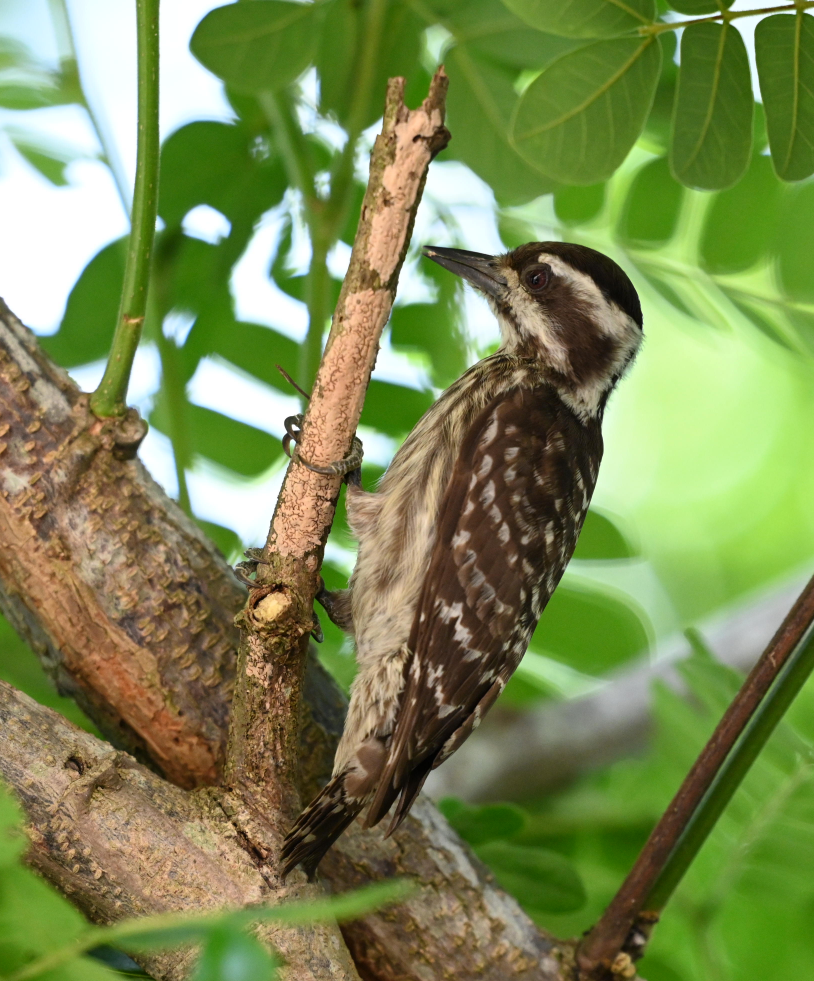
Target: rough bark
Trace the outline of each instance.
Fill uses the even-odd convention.
[[[662,681],[677,689],[683,685],[675,665],[690,655],[692,648],[686,637],[678,636],[662,643],[651,655],[615,676],[605,687],[588,696],[522,713],[492,712],[482,726],[452,758],[430,776],[425,791],[435,799],[450,795],[477,802],[535,797],[567,784],[585,773],[643,749],[650,733],[653,682]],[[806,581],[796,576],[793,581],[697,625],[706,646],[725,664],[745,672],[753,666]]]
[[[0,681],[0,724],[5,735],[0,773],[15,789],[29,817],[30,862],[95,923],[108,924],[125,917],[172,911],[197,912],[279,900],[278,890],[270,888],[263,864],[252,853],[224,809],[214,788],[187,792],[160,778],[129,756],[87,733]],[[289,928],[266,924],[260,935],[284,954],[293,966],[286,972],[287,981],[350,981],[359,977],[346,949],[330,925]],[[185,949],[138,958],[154,978],[176,981],[186,978],[196,952]],[[283,898],[296,898],[304,891],[293,883]]]
[[[36,725],[47,711],[27,701],[19,731],[26,750],[2,752],[4,772],[22,796],[37,834],[34,863],[101,923],[150,907],[150,896],[170,910],[196,907],[210,894],[215,904],[246,877],[268,900],[279,901],[300,887],[271,888],[265,861],[284,829],[279,801],[236,790],[181,790],[217,780],[224,754],[237,634],[232,618],[246,596],[219,554],[132,458],[143,431],[136,417],[101,423],[88,412],[87,400],[38,347],[35,339],[4,306],[0,307],[0,480],[0,579],[3,610],[43,658],[62,691],[73,695],[110,738],[165,774],[176,787],[49,713],[50,748],[36,737]],[[415,901],[371,916],[347,929],[347,937],[366,979],[517,976],[526,981],[550,981],[559,976],[547,941],[511,899],[502,894],[428,803],[387,844],[374,835],[346,836],[324,878],[338,888],[412,868],[433,887]],[[315,667],[304,681],[305,703],[284,705],[289,720],[302,716],[300,780],[305,794],[326,777],[340,725],[342,702],[329,678]],[[338,934],[328,931],[317,941],[303,933],[285,943],[299,977],[331,978],[330,956],[340,959]],[[140,853],[151,844],[184,875],[162,894],[153,865],[145,869]],[[76,781],[63,765],[77,744],[89,754],[88,793],[70,795]],[[199,821],[218,856],[213,869],[187,843]],[[152,968],[162,977],[182,978],[185,964],[171,959]],[[303,437],[303,455],[317,464],[334,458],[329,446],[322,455]],[[300,638],[306,635],[304,591],[296,584]],[[41,781],[50,756],[60,779],[48,789]],[[86,862],[64,863],[74,844],[56,834],[71,835]],[[421,132],[410,134],[407,152],[428,147]],[[46,819],[53,810],[63,823],[50,835]],[[108,889],[107,865],[115,872],[116,884]],[[266,695],[261,691],[253,706],[262,712]],[[255,606],[274,593],[273,589],[253,599]],[[192,872],[201,863],[202,888]],[[379,266],[380,282],[394,283]],[[112,772],[93,784],[96,773]]]
[[[198,911],[304,897],[312,889],[292,881],[283,891],[243,831],[233,798],[214,787],[187,792],[167,782],[128,755],[95,738],[8,685],[0,681],[0,724],[5,735],[0,774],[16,791],[28,815],[32,864],[95,922],[106,925],[125,917],[180,910]],[[401,835],[383,842],[381,834],[354,829],[330,858],[326,873],[338,892],[393,875],[408,875],[420,885],[416,895],[403,904],[342,928],[361,978],[427,981],[450,977],[483,981],[559,981],[560,960],[570,955],[569,945],[554,945],[524,916],[514,900],[496,887],[486,869],[472,856],[425,798],[409,817]],[[286,981],[355,978],[354,966],[327,926],[292,929],[269,925],[264,936],[288,957],[293,966]],[[154,977],[175,981],[186,978],[192,953],[185,951],[145,956],[141,962]]]
[[[215,781],[221,762],[236,635],[230,623],[245,596],[205,537],[161,491],[133,455],[146,429],[134,412],[120,420],[98,420],[89,412],[87,397],[40,350],[33,336],[2,304],[0,322],[0,601],[3,611],[39,654],[62,692],[72,696],[115,743],[154,763],[174,782],[184,786]]]

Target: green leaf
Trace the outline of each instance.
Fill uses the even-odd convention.
[[[215,523],[197,517],[193,519],[218,548],[226,560],[231,562],[236,561],[243,549],[243,544],[239,535],[231,529]]]
[[[192,981],[272,981],[282,963],[280,959],[272,956],[253,936],[236,929],[225,926],[211,931],[198,961]]]
[[[368,389],[361,418],[361,424],[374,428],[388,435],[396,437],[403,436],[411,430],[433,402],[432,393],[374,379]]]
[[[466,45],[470,51],[507,67],[518,69],[539,69],[578,45],[579,41],[532,29],[498,0],[435,0],[426,4],[437,16],[444,28],[452,33],[457,43]]]
[[[462,161],[491,186],[500,203],[507,205],[522,204],[553,190],[555,183],[521,158],[509,144],[507,126],[518,100],[514,87],[514,73],[477,57],[464,46],[457,46],[447,54],[445,64],[450,83],[447,105],[448,122],[455,136],[444,156]]]
[[[51,183],[56,186],[65,186],[69,183],[65,175],[65,169],[68,163],[78,156],[65,148],[49,146],[40,140],[28,138],[25,134],[15,130],[7,129],[8,134],[16,148],[25,159]]]
[[[672,238],[676,230],[684,192],[682,186],[671,176],[666,157],[660,157],[646,164],[639,169],[630,185],[620,217],[617,232],[622,241],[631,246],[652,248],[662,245]]]
[[[191,450],[245,477],[254,477],[264,472],[282,456],[282,448],[278,439],[268,433],[204,407],[190,404],[187,409],[190,432]],[[155,410],[150,417],[150,423],[162,432],[167,433],[168,425],[161,412]]]
[[[320,80],[320,112],[333,113],[342,125],[348,125],[357,87],[358,69],[369,5],[353,0],[334,0],[325,4],[325,19],[321,29],[315,57],[315,62]],[[405,3],[388,3],[375,64],[370,99],[361,124],[367,127],[382,115],[388,77],[401,76],[411,80],[420,69],[419,59],[425,22]]]
[[[524,93],[516,107],[509,138],[524,159],[561,183],[590,185],[610,177],[623,160],[640,134],[650,109],[659,75],[661,56],[659,44],[652,38],[622,38],[596,42],[563,56],[543,71]]]
[[[558,587],[543,614],[531,642],[531,648],[563,662],[575,669],[590,675],[600,675],[642,653],[649,647],[649,628],[643,612],[628,604],[622,597],[570,577],[568,581]]]
[[[178,225],[192,208],[202,204],[211,206],[232,221],[248,215],[252,220],[279,203],[286,189],[287,181],[281,162],[260,134],[253,134],[246,126],[210,121],[196,121],[181,128],[169,136],[162,147],[158,212],[168,225]]]
[[[62,366],[68,368],[88,363],[105,357],[109,350],[117,320],[124,270],[124,264],[127,239],[122,238],[106,246],[92,258],[80,275],[69,296],[61,324],[57,334],[41,338],[40,342],[47,352]]]
[[[567,225],[576,226],[589,222],[598,216],[603,209],[605,198],[605,184],[601,183],[584,187],[571,186],[561,189],[554,195],[555,212],[559,220]]]
[[[258,92],[269,89],[279,89],[293,82],[308,66],[312,60],[320,31],[322,4],[284,2],[280,0],[255,0],[250,3],[234,3],[214,9],[201,20],[191,38],[190,45],[192,52],[204,66],[240,92]]]
[[[728,274],[746,270],[768,255],[774,247],[782,187],[774,173],[769,158],[757,154],[753,159],[748,171],[735,186],[717,195],[706,213],[699,249],[701,264],[712,274]]]
[[[218,355],[237,367],[286,394],[295,394],[293,389],[276,368],[278,364],[293,374],[298,360],[299,348],[296,342],[269,327],[235,320],[231,308],[224,305],[219,308],[203,311],[198,317],[184,345],[184,353],[191,366],[196,365],[199,359],[208,355]]]
[[[513,804],[492,804],[480,806],[473,806],[453,798],[447,798],[439,802],[439,808],[450,824],[463,839],[473,846],[479,846],[493,841],[509,839],[521,832],[527,824],[527,813]]]
[[[0,679],[21,690],[41,704],[56,710],[76,725],[96,735],[100,735],[97,728],[85,715],[72,698],[58,694],[53,681],[46,674],[41,661],[34,652],[20,637],[4,617],[0,617]]]
[[[55,89],[37,85],[28,85],[11,82],[0,82],[0,108],[15,110],[28,110],[46,107],[54,104]]]
[[[28,47],[14,38],[3,36],[0,40],[0,70],[6,70],[12,68],[27,70],[33,70],[38,67],[33,55]]]
[[[745,45],[738,30],[729,24],[697,23],[685,28],[682,36],[679,74],[671,144],[670,165],[674,176],[687,186],[710,190],[719,190],[733,185],[747,169],[752,151],[753,117],[753,101],[750,70]]]
[[[814,252],[814,184],[806,184],[788,190],[784,196],[779,222],[782,233],[778,237],[776,246],[781,285],[790,298],[799,302],[814,303],[814,280],[811,257]]]
[[[456,277],[451,277],[435,263],[421,262],[421,274],[434,288],[436,295],[435,302],[430,304],[413,304],[395,307],[390,318],[390,340],[396,348],[406,352],[421,353],[426,360],[433,385],[438,388],[446,388],[464,373],[470,362],[466,336],[462,321],[462,282]]]
[[[664,271],[639,259],[636,264],[640,272],[651,286],[672,306],[692,319],[697,319],[697,314],[674,287],[673,282],[680,282],[679,277],[670,277],[665,275]]]
[[[588,511],[573,558],[584,560],[622,560],[636,557],[640,553],[610,517],[592,508]]]
[[[476,848],[477,855],[489,866],[501,887],[511,894],[527,909],[546,912],[565,913],[580,909],[587,902],[585,888],[577,871],[569,861],[558,853],[542,848],[520,846],[502,841],[495,841]]]
[[[507,7],[528,24],[540,30],[568,37],[587,38],[610,37],[635,30],[654,21],[656,13],[654,0],[569,0],[503,0]]]
[[[669,0],[669,6],[676,11],[692,16],[700,16],[706,14],[711,14],[718,13],[722,6],[727,10],[732,4],[733,0]]]
[[[814,172],[814,18],[800,10],[795,16],[777,15],[760,20],[755,31],[755,48],[758,72],[773,163],[779,177],[787,181],[803,180]]]
[[[19,860],[28,847],[29,843],[24,831],[24,819],[23,812],[11,793],[0,787],[0,877],[8,866],[15,865]]]

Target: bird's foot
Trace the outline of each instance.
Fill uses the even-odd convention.
[[[236,578],[242,583],[250,588],[257,588],[258,585],[254,579],[250,578],[252,574],[256,573],[257,567],[262,558],[263,548],[249,548],[244,551],[246,559],[240,562],[234,567],[233,572]]]
[[[291,459],[297,461],[313,472],[327,476],[342,476],[348,484],[361,485],[361,466],[363,459],[363,443],[358,437],[354,435],[350,452],[344,459],[333,462],[326,466],[311,464],[300,455],[298,445],[301,434],[303,418],[302,413],[285,419],[284,424],[286,431],[282,441],[284,450]],[[295,444],[292,451],[291,443]]]

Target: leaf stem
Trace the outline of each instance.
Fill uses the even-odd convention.
[[[608,968],[627,942],[633,926],[644,911],[659,910],[674,889],[748,769],[814,665],[814,644],[811,629],[814,619],[814,582],[812,578],[744,683],[646,843],[624,883],[596,925],[583,940],[578,952],[578,963],[584,977],[594,977]],[[787,663],[789,669],[776,681]],[[754,722],[740,739],[754,715]]]
[[[800,12],[814,6],[814,0],[795,0],[795,3],[777,5],[764,8],[721,12],[687,20],[671,22],[659,22],[642,26],[636,30],[641,35],[657,35],[665,32],[678,30],[696,24],[720,21],[728,22],[739,18],[786,12]]]
[[[157,208],[159,154],[159,0],[136,0],[138,45],[138,127],[137,160],[131,228],[119,314],[110,353],[102,381],[91,397],[90,406],[98,417],[122,416],[126,410],[125,400],[134,358],[141,336],[145,317]]]
[[[290,183],[301,191],[306,209],[311,212],[320,202],[315,188],[314,177],[304,144],[302,131],[286,94],[269,90],[259,94],[258,101],[266,117],[273,127],[277,136],[278,146]]]

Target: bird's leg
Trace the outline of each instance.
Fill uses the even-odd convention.
[[[324,609],[332,623],[345,632],[353,632],[353,622],[349,590],[337,590],[332,592],[326,589],[324,581],[320,575],[317,592],[315,598]]]
[[[300,456],[298,446],[303,418],[302,414],[286,417],[284,424],[286,432],[282,440],[284,450],[291,459],[299,462],[308,469],[319,474],[327,476],[342,476],[348,482],[361,487],[361,466],[363,458],[363,446],[361,440],[354,435],[350,452],[344,459],[332,463],[326,466],[319,466],[310,463]],[[290,449],[292,441],[295,444],[293,450]]]
[[[249,548],[244,551],[246,559],[240,562],[234,567],[233,571],[236,578],[250,589],[257,588],[258,584],[254,579],[250,578],[252,574],[256,573],[257,567],[262,558],[263,548]],[[325,640],[317,612],[313,612],[313,624],[311,635],[317,643],[321,643]],[[324,591],[324,584],[320,576],[319,581],[319,588]]]

